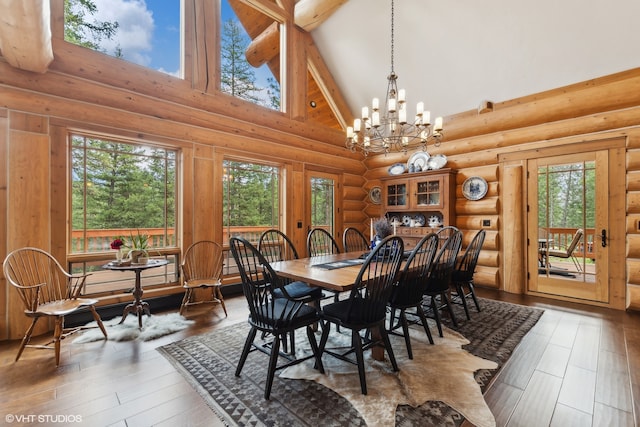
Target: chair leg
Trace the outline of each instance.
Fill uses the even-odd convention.
[[[15,360],[17,362],[21,356],[22,353],[29,342],[36,324],[39,319],[39,317],[34,317],[31,324],[25,333],[25,334],[23,338],[19,349]]]
[[[465,312],[467,320],[471,320],[469,311],[468,306],[466,302],[466,297],[465,292],[463,286],[464,285],[460,283],[456,283],[456,287],[457,297],[460,298]]]
[[[482,311],[481,310],[478,300],[476,296],[473,283],[470,281],[468,284],[470,291],[470,293],[474,302],[478,312]]]
[[[363,352],[361,338],[359,332],[356,330],[352,330],[352,344],[355,352],[359,374],[361,389],[362,394],[367,395],[366,377],[365,372]]]
[[[431,296],[431,307],[434,313],[434,315],[436,322],[440,338],[441,337],[443,337],[443,333],[442,328],[441,319],[435,296]]]
[[[220,302],[221,304],[226,318],[228,315],[227,310],[221,290],[219,286],[215,286],[217,287],[214,287],[215,291],[217,294],[217,298]]]
[[[321,357],[314,333],[313,327],[311,325],[306,327],[308,339],[312,350],[315,357],[315,366],[314,364],[315,369],[319,370],[319,372],[324,374],[324,369]]]
[[[250,351],[252,345],[257,333],[257,328],[252,326],[246,339],[241,356],[239,361],[235,372],[235,376],[239,376],[243,368],[245,362]],[[277,336],[276,339],[277,341]]]
[[[189,288],[185,290],[185,294],[184,294],[182,302],[180,308],[179,313],[181,316],[191,298],[192,290]]]
[[[385,328],[384,327],[384,323],[380,323],[378,327],[390,360],[394,371],[396,372],[400,370],[399,369],[395,357],[391,344],[389,337]]]
[[[60,359],[60,355],[61,339],[64,328],[64,316],[57,316],[55,321],[54,334],[54,340],[55,356],[56,366],[59,366]]]
[[[93,317],[103,334],[106,339],[107,337],[107,333],[102,321],[94,306],[93,305],[89,307]]]
[[[270,394],[272,387],[276,369],[279,352],[280,336],[275,336],[272,344],[267,375],[267,378],[265,386],[265,391],[264,396],[265,400],[269,400]],[[286,339],[284,336],[281,338]]]
[[[409,333],[408,324],[406,316],[405,311],[403,308],[400,312],[400,321],[401,323],[406,346],[409,359],[413,359],[413,357],[410,338]]]
[[[451,305],[451,302],[448,297],[447,292],[442,292],[441,297],[446,304],[446,306],[450,315],[450,317],[454,326],[454,327],[458,327],[457,321]]]
[[[421,304],[420,304],[416,306],[416,310],[418,315],[422,321],[423,327],[429,340],[430,344],[434,344],[433,338],[429,328],[427,319]]]

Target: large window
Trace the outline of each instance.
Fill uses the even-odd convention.
[[[64,0],[64,37],[66,41],[92,49],[159,71],[181,78],[181,0]]]
[[[99,269],[106,259],[115,257],[110,244],[116,237],[128,242],[133,235],[144,234],[149,236],[149,256],[167,257],[171,263],[163,272],[158,269],[149,270],[147,274],[153,274],[156,279],[155,283],[167,283],[176,281],[176,251],[166,250],[176,248],[176,151],[150,145],[132,144],[104,138],[72,133],[71,138],[71,195],[72,199],[71,218],[70,254],[73,261],[72,266],[75,271],[96,271],[87,289],[88,293],[106,291],[117,289],[126,282],[129,287],[131,278]]]
[[[280,168],[271,165],[225,160],[223,181],[224,197],[223,203],[224,215],[223,219],[224,235],[224,243],[228,244],[229,237],[238,236],[246,238],[256,244],[260,235],[265,230],[271,228],[279,228],[280,220]]]

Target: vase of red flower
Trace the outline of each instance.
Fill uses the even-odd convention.
[[[123,248],[124,243],[121,239],[117,238],[116,239],[112,241],[110,245],[112,249],[116,250],[116,258],[118,261],[122,260],[123,256],[123,251],[122,246]]]

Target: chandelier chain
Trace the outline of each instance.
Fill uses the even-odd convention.
[[[428,142],[439,147],[443,134],[443,118],[438,116],[432,125],[430,111],[424,109],[424,102],[416,103],[415,116],[409,116],[407,105],[406,93],[404,89],[398,90],[397,83],[398,77],[395,73],[394,66],[395,42],[395,1],[391,0],[391,42],[390,47],[391,71],[387,78],[387,91],[381,104],[379,98],[373,98],[371,105],[362,107],[362,116],[354,120],[353,127],[348,126],[346,130],[346,147],[353,151],[360,150],[366,155],[370,153],[388,153],[394,151],[406,152],[415,149],[426,151]]]
[[[392,0],[391,3],[391,73],[394,74],[394,0]]]

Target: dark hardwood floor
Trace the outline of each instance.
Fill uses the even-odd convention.
[[[222,425],[197,393],[155,348],[170,342],[246,320],[246,302],[240,296],[226,299],[229,317],[225,318],[219,305],[213,310],[201,306],[186,314],[197,322],[189,329],[148,342],[120,342],[104,341],[74,345],[69,338],[62,346],[61,366],[56,370],[52,352],[27,348],[19,362],[14,363],[18,341],[4,342],[0,349],[0,401],[7,426],[8,415],[66,417],[67,423],[50,421],[49,425],[123,426],[218,426]],[[479,289],[480,296],[543,308],[545,313],[533,330],[525,337],[485,395],[499,426],[640,426],[640,314],[615,311]],[[11,425],[48,425],[32,417],[30,424],[14,421]],[[74,424],[72,416],[80,416],[81,422]]]

